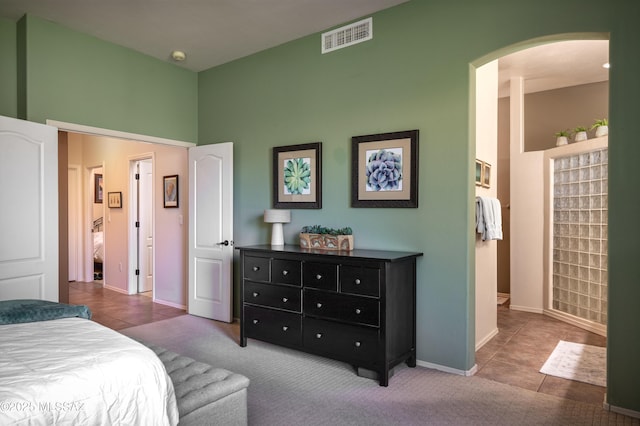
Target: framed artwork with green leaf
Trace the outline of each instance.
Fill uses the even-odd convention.
[[[301,209],[320,209],[322,205],[322,142],[277,147],[273,147],[273,208]]]

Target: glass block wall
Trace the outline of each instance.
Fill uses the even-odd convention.
[[[553,241],[553,308],[584,319],[607,325],[607,292],[608,276],[607,272],[608,174],[608,149],[604,148],[592,151],[554,159]]]

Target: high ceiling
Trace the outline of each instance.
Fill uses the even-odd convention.
[[[184,51],[188,57],[181,65],[194,71],[201,71],[284,43],[311,34],[324,31],[356,19],[402,3],[409,0],[173,0],[0,0],[0,17],[16,21],[26,13],[58,23],[66,27],[146,54],[167,61],[171,61],[171,51],[176,50]]]
[[[409,0],[128,0],[0,0],[0,17],[16,21],[26,13],[58,23],[66,27],[143,53],[165,61],[171,61],[172,50],[184,51],[188,57],[179,65],[194,71],[201,71],[313,33],[321,32]],[[608,70],[602,68],[602,64],[608,61],[608,41],[596,40],[580,40],[542,45],[503,57],[499,62],[500,77],[499,88],[500,96],[508,96],[510,78],[518,76],[525,78],[525,89],[527,93],[608,80]]]

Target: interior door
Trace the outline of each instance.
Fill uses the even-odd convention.
[[[58,302],[58,284],[58,166],[57,162],[58,146],[57,128],[36,123],[0,116],[0,201],[0,300],[15,299],[43,299]]]
[[[231,323],[233,294],[232,289],[233,231],[233,143],[227,143],[197,146],[189,149],[189,274],[188,313],[195,315]]]
[[[139,220],[140,224],[139,231],[139,285],[138,292],[145,292],[152,291],[153,285],[153,228],[152,213],[153,169],[151,160],[144,160],[139,162]]]

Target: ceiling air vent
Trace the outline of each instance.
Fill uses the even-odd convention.
[[[322,54],[327,53],[342,48],[372,39],[372,18],[368,18],[363,20],[344,26],[322,34]]]

